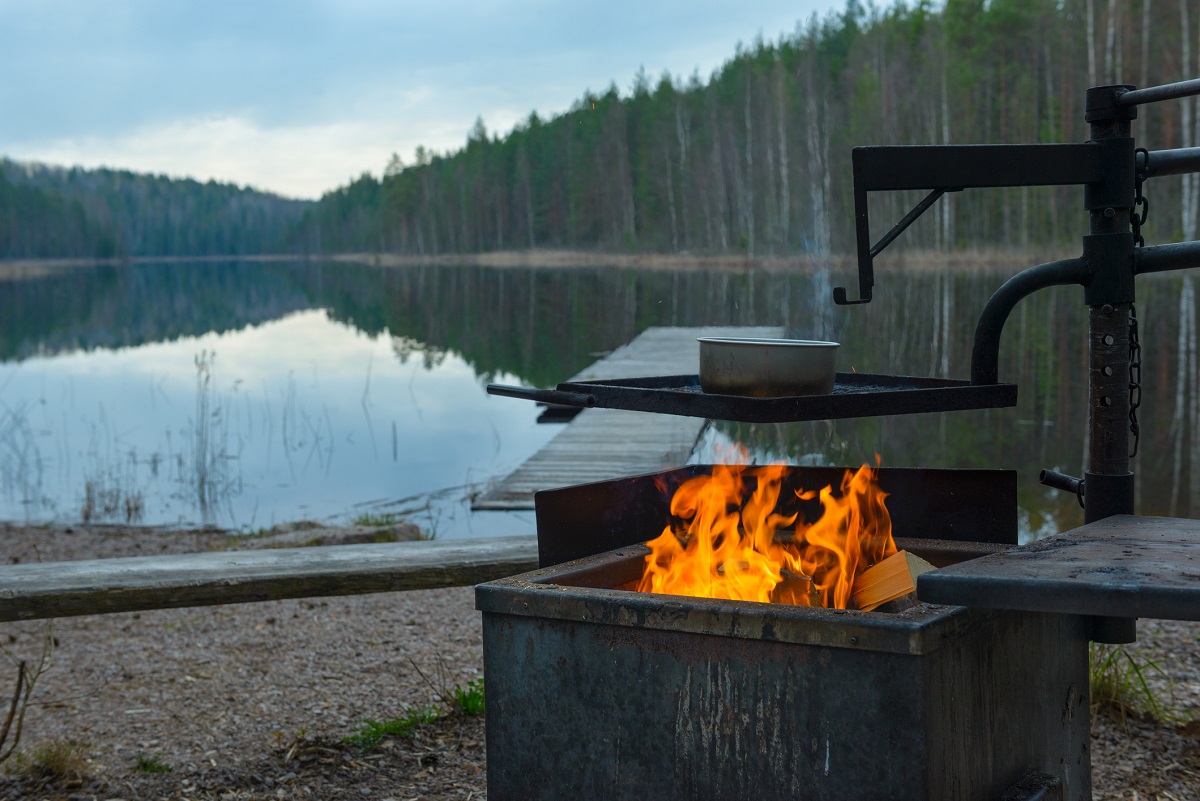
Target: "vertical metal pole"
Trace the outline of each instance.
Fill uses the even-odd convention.
[[[1134,477],[1129,468],[1129,311],[1134,299],[1134,246],[1130,220],[1134,202],[1135,154],[1130,122],[1136,117],[1136,106],[1119,107],[1115,99],[1133,86],[1109,86],[1088,89],[1086,118],[1090,125],[1091,141],[1103,145],[1102,181],[1085,186],[1085,203],[1090,215],[1090,232],[1084,239],[1084,255],[1091,273],[1084,291],[1089,308],[1089,463],[1085,475],[1085,522],[1090,522],[1117,514],[1134,514]]]
[[[1129,392],[1128,388],[1129,336],[1128,332],[1129,304],[1091,306],[1089,317],[1089,462],[1085,477],[1085,521],[1090,522],[1117,514],[1133,514],[1133,475],[1129,468]]]
[[[1136,106],[1117,107],[1117,97],[1134,87],[1112,86],[1088,89],[1086,100],[1086,118],[1091,126],[1091,140],[1102,146],[1102,180],[1085,186],[1085,203],[1090,215],[1090,232],[1084,239],[1084,257],[1091,273],[1085,286],[1085,300],[1089,307],[1089,465],[1084,475],[1085,497],[1085,522],[1093,522],[1117,514],[1134,514],[1134,475],[1129,469],[1129,316],[1134,297],[1134,241],[1130,222],[1134,204],[1136,158],[1130,123],[1136,116]],[[1136,641],[1135,618],[1088,618],[1089,640],[1111,643],[1126,643]]]

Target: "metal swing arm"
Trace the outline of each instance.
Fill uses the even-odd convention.
[[[872,260],[947,191],[960,191],[967,188],[1084,184],[1100,181],[1105,147],[1094,143],[1073,144],[899,146],[855,147],[852,153],[860,299],[850,300],[842,286],[835,289],[835,302],[841,306],[870,302],[874,281]],[[928,189],[929,194],[875,245],[871,244],[868,202],[868,192]]]
[[[902,146],[858,147],[852,151],[859,299],[850,299],[844,287],[834,289],[834,301],[841,306],[870,302],[874,284],[873,260],[945,192],[977,187],[1004,187],[1085,184],[1085,207],[1093,211],[1108,208],[1126,208],[1136,179],[1200,172],[1200,147],[1148,152],[1133,150],[1133,140],[1127,136],[1100,136],[1092,141],[1075,144]],[[1135,119],[1138,105],[1200,95],[1200,78],[1140,90],[1130,86],[1096,87],[1088,91],[1086,117],[1090,123]],[[868,204],[868,192],[924,189],[930,192],[875,245],[871,244]],[[1152,252],[1137,260],[1136,273],[1196,266],[1190,249]]]

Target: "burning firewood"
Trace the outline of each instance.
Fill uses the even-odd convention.
[[[852,597],[857,608],[864,611],[870,611],[883,604],[915,592],[917,576],[935,568],[930,563],[906,551],[901,550],[884,559],[868,569],[858,574],[853,586]]]
[[[680,485],[671,497],[670,508],[673,523],[646,544],[650,550],[637,590],[646,592],[845,609],[850,606],[855,568],[880,560],[895,549],[890,516],[883,501],[887,496],[878,487],[877,472],[868,466],[845,473],[838,491],[830,485],[818,491],[795,491],[798,499],[820,502],[821,516],[797,528],[798,511],[780,511],[780,495],[789,467],[782,465],[715,465],[711,475],[699,474]]]
[[[820,593],[814,586],[810,577],[798,574],[784,568],[781,572],[782,581],[773,589],[770,599],[772,603],[781,603],[797,605],[816,606],[822,606]]]

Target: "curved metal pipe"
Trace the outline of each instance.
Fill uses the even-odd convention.
[[[1027,269],[1010,278],[991,297],[982,312],[975,333],[972,357],[971,384],[998,384],[998,362],[1000,339],[1005,322],[1019,301],[1036,291],[1058,285],[1085,284],[1091,273],[1083,257],[1041,264]]]

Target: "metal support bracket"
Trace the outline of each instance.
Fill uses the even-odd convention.
[[[844,287],[834,287],[834,302],[839,305],[855,305],[867,303],[871,301],[874,280],[873,273],[873,258],[881,252],[930,207],[947,191],[959,191],[955,189],[934,189],[910,211],[874,246],[870,245],[869,219],[866,191],[859,193],[856,182],[855,200],[857,247],[860,255],[859,266],[859,287],[860,299],[850,300]],[[861,254],[865,251],[869,254],[864,264]]]
[[[1105,149],[1097,143],[1074,144],[897,146],[854,148],[852,152],[859,298],[851,300],[845,287],[834,288],[834,302],[839,305],[867,304],[872,298],[874,279],[873,259],[946,192],[959,191],[970,188],[1088,184],[1102,180]],[[928,194],[875,245],[871,243],[868,202],[869,191],[928,190]]]
[[[1136,618],[1123,617],[1085,616],[1085,623],[1088,639],[1093,642],[1114,645],[1129,644],[1136,641]]]

